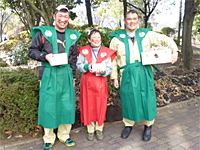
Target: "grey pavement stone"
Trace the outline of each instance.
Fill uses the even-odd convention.
[[[178,145],[179,146],[175,146],[169,149],[170,150],[184,150],[186,149],[182,147]]]
[[[195,143],[191,141],[187,141],[185,142],[180,144],[181,146],[187,149],[193,146],[194,144],[195,146]]]
[[[154,148],[154,150],[167,150],[171,148],[171,146],[167,144],[164,144],[160,145]]]
[[[149,149],[154,149],[160,145],[155,142],[149,142],[141,147],[144,147],[142,148]]]
[[[191,140],[192,142],[196,143],[200,143],[200,136],[197,137]]]
[[[134,148],[129,145],[125,145],[127,146],[124,146],[120,148],[116,149],[119,150],[132,150]]]
[[[189,148],[189,150],[199,150],[200,148],[200,143],[197,144]]]
[[[127,139],[121,139],[120,136],[123,129],[124,125],[122,121],[110,122],[105,122],[104,133],[104,138],[102,141],[98,141],[95,137],[94,141],[87,141],[87,132],[85,127],[82,127],[72,130],[71,135],[72,139],[76,142],[76,145],[72,147],[68,147],[64,144],[56,140],[56,141],[53,147],[53,150],[90,150],[146,150],[185,150],[183,149],[192,150],[200,150],[200,111],[199,107],[200,101],[200,97],[194,99],[168,105],[157,109],[157,115],[155,123],[152,129],[152,139],[148,142],[142,141],[142,136],[144,128],[143,124],[140,122],[135,124],[132,131],[130,135]],[[9,144],[7,145],[0,145],[0,150],[41,150],[43,146],[43,142],[42,138],[34,138],[32,139]]]

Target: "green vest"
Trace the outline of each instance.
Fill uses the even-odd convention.
[[[56,128],[61,124],[73,124],[75,121],[75,91],[73,85],[73,77],[72,70],[69,64],[56,66],[52,66],[47,62],[42,62],[42,66],[46,66],[42,77],[40,89],[38,115],[38,124],[43,126],[45,128]],[[36,27],[32,28],[31,34],[33,38],[37,32],[41,31],[45,38],[47,40],[52,44],[53,48],[53,53],[56,54],[58,53],[57,35],[55,27],[43,26],[39,26],[41,27]],[[78,32],[69,29],[65,29],[65,37],[66,41],[65,46],[65,51],[68,55],[69,57],[69,50],[72,45],[78,40],[81,34]]]
[[[128,40],[128,36],[126,30],[121,30],[114,32],[110,33],[110,38],[113,39],[111,38],[116,37],[125,44],[126,58],[126,63],[127,65],[130,64],[130,53]],[[142,50],[143,52],[142,45],[142,41],[143,39],[146,35],[148,31],[152,31],[152,29],[144,28],[140,29],[137,29],[136,32],[136,37],[138,45],[139,53],[140,51],[140,57],[141,55]]]
[[[138,122],[138,121],[143,120],[147,120],[151,121],[155,118],[156,114],[156,98],[154,86],[154,81],[153,72],[150,65],[143,66],[141,62],[135,61],[134,63],[130,63],[130,53],[128,41],[128,36],[126,30],[119,30],[121,31],[117,31],[110,34],[111,38],[116,37],[125,44],[126,60],[126,65],[120,68],[121,70],[123,67],[122,77],[119,90],[122,108],[122,114],[124,118]],[[141,56],[142,48],[142,41],[146,35],[151,29],[137,29],[136,33],[136,37],[139,51]]]

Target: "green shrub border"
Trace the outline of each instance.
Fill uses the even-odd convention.
[[[15,70],[9,70],[0,68],[0,120],[1,118],[0,125],[0,129],[1,137],[3,137],[5,131],[18,132],[22,132],[29,133],[30,131],[34,131],[35,126],[37,125],[38,103],[39,91],[38,93],[39,87],[38,81],[37,79],[37,75],[30,69],[25,69],[19,68]]]

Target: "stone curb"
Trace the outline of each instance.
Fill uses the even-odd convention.
[[[0,146],[0,150],[2,149],[6,149],[11,147],[15,147],[19,145],[26,144],[33,142],[37,142],[42,140],[42,136],[41,138],[34,138],[29,140],[25,140],[18,142],[13,143],[4,145],[2,146]],[[175,106],[191,102],[195,100],[198,100],[196,101],[200,100],[200,97],[195,97],[197,98],[193,98],[189,100],[187,100],[180,102],[172,103],[163,107],[157,107],[157,111],[169,108]],[[74,129],[70,132],[74,133],[78,132],[84,128],[85,127],[80,127],[75,129]]]

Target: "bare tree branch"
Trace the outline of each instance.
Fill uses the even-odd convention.
[[[143,13],[145,12],[141,9],[137,7],[132,4],[127,2],[128,5],[130,5],[136,9],[142,12]]]

